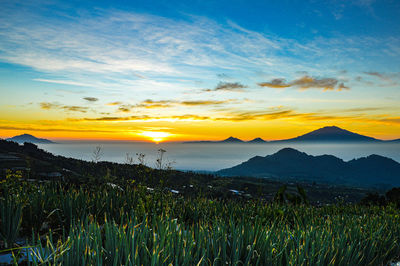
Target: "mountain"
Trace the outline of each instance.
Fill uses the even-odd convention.
[[[252,143],[256,144],[263,143],[267,143],[267,141],[266,141],[261,138],[256,138],[254,139],[246,142],[248,143]]]
[[[260,143],[275,143],[298,142],[361,142],[365,143],[368,142],[372,143],[387,142],[400,142],[400,139],[388,141],[384,141],[352,132],[335,126],[328,126],[310,132],[300,136],[294,138],[281,140],[271,141],[266,141],[260,138],[256,138],[250,141],[245,142],[239,139],[233,137],[220,141],[198,141],[184,142],[187,143],[251,143],[255,144]]]
[[[400,185],[400,164],[392,159],[377,155],[371,155],[367,157],[356,159],[346,162],[334,156],[330,155],[313,156],[291,148],[285,148],[274,154],[263,157],[259,156],[254,157],[236,166],[218,171],[217,174],[225,176],[244,176],[267,177],[290,179],[298,179],[339,184],[347,184],[361,186],[365,187],[377,185],[396,186]]]
[[[352,131],[345,130],[335,126],[327,126],[297,137],[289,139],[284,140],[274,141],[275,142],[381,142],[381,140],[351,132]]]
[[[244,143],[244,141],[237,138],[231,136],[231,137],[228,138],[224,140],[218,141],[195,141],[185,142],[183,143],[190,144],[199,144],[216,143],[231,143],[229,144],[236,143]]]
[[[37,138],[29,134],[23,134],[21,135],[15,136],[11,138],[5,139],[8,141],[13,141],[19,143],[24,143],[26,142],[31,143],[44,144],[48,144],[55,143],[47,139]]]
[[[218,141],[221,143],[241,143],[245,142],[237,138],[235,138],[231,136],[231,137],[228,138],[222,141]]]

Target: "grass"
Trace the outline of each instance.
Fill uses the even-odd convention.
[[[317,207],[306,204],[291,204],[273,203],[258,199],[223,200],[200,196],[189,198],[160,190],[148,191],[144,186],[127,183],[122,189],[107,185],[95,186],[75,186],[71,184],[51,183],[28,183],[9,176],[0,186],[0,230],[3,238],[0,244],[5,249],[19,246],[15,243],[18,235],[24,238],[28,247],[20,259],[33,265],[228,265],[384,265],[400,257],[400,211],[393,206],[380,207],[340,204]]]
[[[22,204],[19,204],[14,197],[6,194],[0,201],[0,217],[1,221],[0,232],[0,238],[3,243],[5,248],[9,248],[13,246],[13,245],[17,239],[20,228],[22,217]]]

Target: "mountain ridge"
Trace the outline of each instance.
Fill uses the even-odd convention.
[[[248,160],[230,168],[222,169],[216,172],[218,175],[227,176],[271,177],[280,179],[295,178],[301,178],[320,182],[337,183],[337,182],[366,187],[378,185],[392,186],[400,185],[400,163],[390,158],[374,154],[364,157],[345,161],[332,155],[321,155],[315,156],[290,148],[284,148],[273,154],[264,157],[260,156],[253,157]]]
[[[208,140],[200,141],[191,141],[185,142],[183,143],[190,144],[195,144],[199,143],[199,144],[216,143],[244,143],[246,142],[242,140],[234,137],[232,136],[231,136],[228,138],[223,140],[217,141],[206,141]]]

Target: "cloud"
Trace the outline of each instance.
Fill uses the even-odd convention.
[[[198,100],[188,101],[166,100],[155,100],[147,99],[135,105],[120,105],[123,107],[129,106],[128,108],[130,109],[134,107],[151,109],[162,108],[170,108],[176,106],[197,106],[220,105],[228,103],[233,102],[233,100]]]
[[[61,93],[64,94],[83,94],[86,92],[81,90],[79,91],[71,90],[63,89],[56,89],[56,91]]]
[[[221,73],[216,75],[217,77],[218,78],[224,80],[232,80],[233,78],[229,75],[225,73]]]
[[[389,76],[384,73],[376,72],[363,72],[368,75],[377,77],[383,80],[388,80],[389,78]]]
[[[60,8],[58,17],[46,15],[56,11],[45,8],[31,9],[23,9],[20,2],[14,5],[10,4],[9,11],[3,9],[5,16],[0,17],[0,23],[8,26],[0,28],[0,35],[2,39],[0,49],[5,52],[0,57],[4,61],[28,66],[40,71],[55,73],[73,73],[128,74],[135,78],[147,78],[156,75],[203,77],[204,71],[197,69],[191,71],[187,68],[200,67],[218,67],[221,71],[245,65],[253,65],[266,66],[270,60],[262,55],[271,50],[281,49],[278,41],[258,33],[246,30],[240,30],[232,24],[222,25],[203,17],[188,16],[183,19],[177,20],[159,16],[118,10],[106,11],[101,9],[88,11],[78,17],[72,17]],[[60,80],[38,79],[38,81],[57,83],[69,85],[85,85],[92,84],[73,80]]]
[[[385,109],[381,107],[360,107],[358,108],[352,108],[341,110],[339,111],[344,112],[362,112],[375,111]]]
[[[234,113],[230,114],[226,117],[218,117],[214,119],[217,121],[235,121],[233,122],[242,121],[264,120],[273,120],[282,118],[286,118],[295,116],[295,112],[293,110],[288,109],[288,110],[269,111],[263,112],[250,112]]]
[[[130,116],[120,117],[116,116],[104,117],[93,118],[71,119],[68,120],[78,122],[81,121],[88,121],[95,122],[101,121],[105,122],[128,121],[135,122],[158,121],[225,121],[236,122],[241,121],[264,120],[271,120],[285,118],[290,118],[305,115],[303,114],[298,114],[293,110],[289,109],[281,110],[273,110],[262,112],[250,112],[227,113],[223,115],[217,116],[204,116],[192,114],[179,115],[163,116],[151,116],[147,115],[135,116]]]
[[[59,106],[59,104],[49,103],[45,102],[41,102],[43,103],[40,103],[40,107],[43,109],[48,110],[52,109],[60,107]]]
[[[134,106],[132,105],[126,104],[122,104],[124,105],[120,105],[118,108],[118,111],[123,112],[130,112]]]
[[[207,92],[216,91],[234,91],[239,92],[243,91],[244,88],[247,88],[247,86],[242,84],[238,82],[233,82],[235,83],[229,82],[221,82],[213,89],[208,89],[202,90]]]
[[[302,90],[306,90],[312,88],[321,89],[325,91],[332,90],[342,91],[343,90],[347,90],[351,89],[342,82],[339,82],[339,80],[335,78],[323,78],[313,77],[306,75],[302,77],[294,80],[290,82],[286,82],[286,80],[281,78],[271,80],[270,82],[266,82],[258,83],[258,85],[262,87],[281,88],[292,87],[296,87]]]
[[[56,103],[42,102],[41,104],[40,102],[40,107],[45,110],[57,109],[67,111],[75,112],[79,112],[86,113],[87,112],[89,108],[88,107],[69,105],[63,105]]]
[[[116,122],[120,121],[139,122],[145,122],[166,121],[170,122],[175,121],[216,121],[237,122],[250,121],[263,120],[267,121],[269,120],[284,119],[299,118],[310,121],[319,120],[338,120],[350,118],[351,117],[337,116],[328,116],[315,113],[298,113],[290,109],[285,110],[260,112],[229,113],[219,116],[204,116],[192,114],[164,116],[151,116],[147,115],[119,117],[115,116],[92,118],[84,118],[78,119],[72,118],[68,121],[79,122]]]
[[[156,100],[147,99],[136,105],[136,107],[143,108],[153,109],[154,108],[167,108],[172,107],[172,104],[176,103],[175,101],[167,100],[162,100],[154,101]]]
[[[261,71],[271,72],[279,78],[283,72],[294,73],[299,69],[303,69],[309,73],[323,72],[328,73],[332,68],[341,69],[345,68],[358,69],[376,62],[383,64],[395,62],[400,58],[399,38],[391,36],[387,38],[338,36],[330,38],[316,37],[311,39],[303,38],[299,40],[282,38],[277,35],[257,32],[241,27],[233,22],[221,23],[204,17],[185,15],[178,20],[155,15],[123,11],[117,9],[107,10],[97,9],[83,10],[79,16],[71,16],[65,8],[55,5],[50,8],[44,4],[39,3],[33,8],[25,1],[7,1],[1,5],[0,32],[0,61],[25,66],[44,73],[48,77],[61,77],[57,79],[35,79],[38,81],[75,86],[96,88],[96,90],[116,90],[125,92],[127,88],[134,93],[139,93],[145,89],[157,92],[171,90],[183,92],[196,80],[209,81],[204,77],[215,77],[216,73],[223,73],[219,78],[226,81],[229,77],[242,78]],[[176,81],[186,78],[185,83]],[[165,81],[155,83],[161,79]],[[211,87],[207,91],[214,91]]]
[[[185,101],[179,102],[179,104],[189,106],[207,105],[219,105],[224,104],[230,102],[230,100],[221,101],[213,100],[202,100],[204,101],[198,100],[200,101]]]
[[[342,81],[340,84],[339,82],[337,89],[338,91],[345,90],[350,90],[350,87],[349,87],[345,85],[344,84]]]
[[[83,99],[89,102],[95,102],[99,100],[98,98],[92,97],[84,97]]]
[[[364,72],[364,74],[375,77],[379,79],[384,82],[384,84],[380,84],[380,86],[398,86],[400,83],[395,79],[399,79],[400,77],[400,72],[388,73],[379,72],[373,71],[375,72],[370,71],[372,72]]]
[[[37,81],[49,83],[51,83],[67,85],[77,86],[84,87],[93,87],[93,85],[79,82],[74,81],[70,80],[57,80],[45,79],[37,78],[32,80]]]
[[[374,71],[376,72],[364,72],[364,74],[377,77],[385,81],[392,81],[392,79],[396,78],[400,78],[400,72],[394,72],[390,73],[378,72]]]
[[[40,128],[33,126],[6,126],[0,125],[0,129],[5,130],[12,130],[31,131],[50,132],[84,132],[103,133],[110,133],[115,131],[106,130],[92,129],[79,129],[73,128],[75,129],[63,128],[57,128],[53,127],[49,128]]]
[[[361,76],[357,76],[354,78],[355,80],[356,81],[366,85],[370,86],[374,85],[374,82],[366,80],[362,77]]]
[[[328,110],[323,110],[316,112],[299,112],[294,109],[282,106],[281,106],[267,108],[266,110],[256,111],[252,110],[232,111],[227,110],[218,114],[210,115],[185,114],[169,115],[144,115],[122,116],[110,116],[83,118],[71,118],[67,121],[76,122],[161,122],[199,122],[203,121],[216,122],[220,121],[227,122],[265,121],[277,120],[284,119],[284,120],[307,121],[340,121],[369,123],[400,124],[400,117],[387,114],[376,114],[372,115],[364,114],[360,114],[360,112],[377,111],[385,108],[377,107],[354,108],[338,110],[334,113],[343,112],[349,115],[337,114],[330,114],[333,112]]]
[[[123,104],[121,103],[123,102],[116,101],[114,102],[107,103],[107,106],[115,106]]]
[[[262,87],[281,88],[289,87],[291,86],[290,84],[286,84],[286,80],[282,78],[277,78],[279,79],[274,79],[269,82],[265,82],[259,83],[257,84]]]

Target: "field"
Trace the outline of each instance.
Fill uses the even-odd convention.
[[[290,203],[281,197],[276,197],[279,201],[268,201],[261,199],[247,199],[240,197],[227,199],[215,198],[197,193],[184,195],[176,194],[158,187],[151,189],[131,181],[119,185],[103,183],[98,185],[51,182],[28,182],[16,174],[9,173],[1,182],[0,212],[1,222],[0,227],[1,249],[12,256],[15,264],[19,263],[35,265],[228,265],[384,265],[400,259],[400,211],[393,205],[382,207],[343,203],[318,206],[308,204],[306,198]]]

